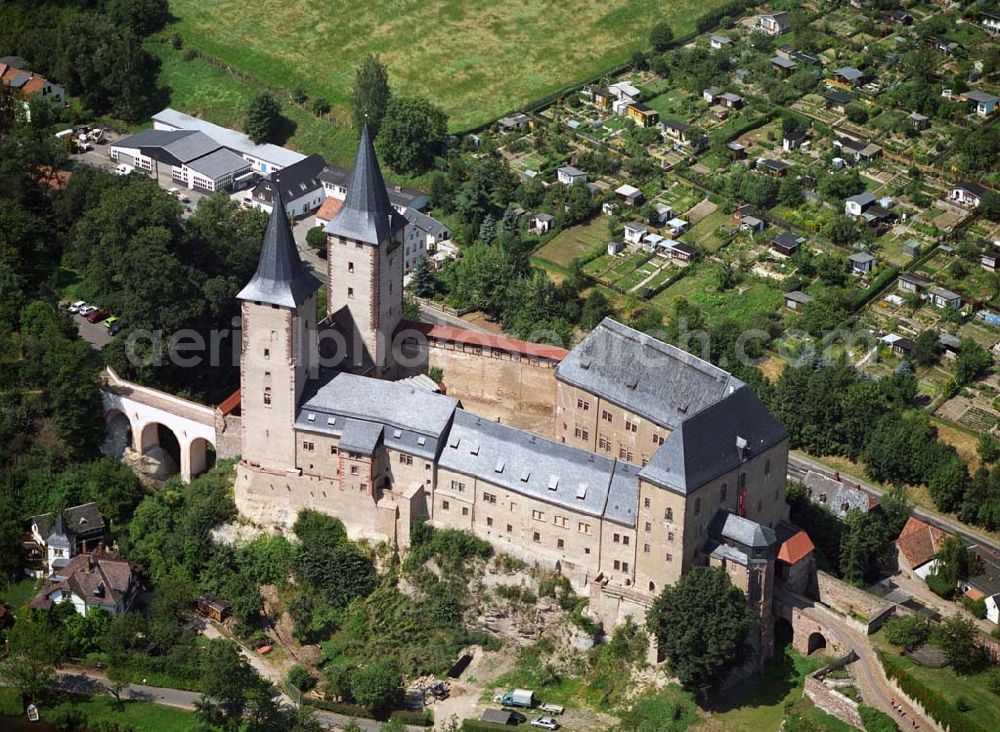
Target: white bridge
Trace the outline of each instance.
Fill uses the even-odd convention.
[[[158,390],[138,385],[122,379],[109,367],[105,370],[102,396],[106,423],[110,426],[115,422],[124,418],[128,424],[127,448],[143,456],[160,443],[160,427],[167,429],[176,438],[180,454],[179,459],[180,477],[185,483],[208,468],[209,446],[214,453],[217,443],[216,412],[214,408],[174,396]]]

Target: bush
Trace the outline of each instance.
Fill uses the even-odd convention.
[[[306,668],[300,665],[295,665],[288,673],[288,682],[297,689],[304,692],[310,690],[316,686],[317,680]]]
[[[993,668],[988,673],[986,683],[988,689],[993,693],[1000,696],[1000,668]]]
[[[969,700],[964,696],[959,696],[956,700],[955,707],[961,712],[967,712],[972,710],[973,706]]]
[[[967,596],[963,596],[960,601],[963,606],[978,619],[985,619],[987,611],[985,601],[984,599],[975,600]]]
[[[878,709],[860,704],[858,710],[864,725],[866,732],[897,732],[898,727],[895,721],[887,714]]]
[[[954,732],[985,732],[981,727],[959,713],[951,703],[936,690],[927,686],[893,663],[892,657],[879,653],[878,656],[888,677],[896,681],[903,693],[920,703],[929,715],[941,725],[950,729]]]
[[[931,629],[929,623],[924,619],[916,615],[907,615],[898,618],[894,618],[886,622],[884,627],[886,639],[891,643],[908,651],[912,651],[927,642]]]
[[[948,579],[936,573],[933,573],[927,576],[926,581],[927,586],[936,594],[945,599],[950,599],[955,593],[956,588]]]

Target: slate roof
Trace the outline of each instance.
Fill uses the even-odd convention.
[[[349,440],[350,444],[358,447],[372,445],[372,440],[377,440],[376,428],[387,447],[434,460],[439,450],[440,444],[456,410],[461,405],[457,399],[425,390],[404,382],[392,382],[340,372],[324,382],[314,381],[308,383],[295,422],[296,429],[326,434]]]
[[[631,412],[673,430],[686,418],[730,394],[744,384],[726,372],[680,349],[610,319],[606,318],[556,366],[556,379],[606,399]]]
[[[88,553],[75,556],[62,568],[48,579],[30,604],[30,608],[47,610],[53,606],[52,595],[58,591],[69,592],[79,597],[89,606],[113,607],[126,599],[125,595],[133,585],[133,575],[131,566],[128,562],[102,554]]]
[[[740,383],[739,387],[722,399],[711,404],[680,423],[639,473],[642,478],[662,487],[685,495],[717,477],[734,470],[746,460],[788,439],[788,432],[770,413],[753,391]],[[746,441],[745,451],[738,446],[738,440]]]
[[[1000,98],[990,93],[979,90],[972,90],[964,93],[966,99],[977,102],[990,103],[995,103],[1000,101]]]
[[[833,73],[849,81],[855,81],[864,77],[864,73],[858,69],[853,67],[842,67],[835,70]]]
[[[64,533],[68,531],[77,534],[96,532],[103,533],[106,527],[105,520],[96,503],[92,502],[65,509],[61,513]],[[58,516],[54,513],[50,513],[32,517],[31,521],[38,529],[39,535],[47,539],[55,527]]]
[[[786,301],[790,301],[802,304],[806,304],[812,301],[813,297],[806,293],[799,291],[790,291],[785,294]]]
[[[904,272],[899,275],[899,279],[913,284],[920,287],[926,287],[933,284],[933,281],[917,273],[910,273]]]
[[[603,516],[622,524],[634,526],[638,502],[638,482],[636,478],[636,468],[619,464],[609,458],[547,439],[458,409],[439,460],[439,468],[457,472],[545,502],[597,517]]]
[[[407,208],[405,212],[405,216],[409,223],[424,232],[436,238],[446,237],[448,233],[448,227],[436,219],[412,208]]]
[[[824,98],[828,101],[837,104],[846,104],[851,102],[854,100],[854,96],[849,93],[840,91],[833,91],[823,94]]]
[[[962,190],[972,194],[980,198],[984,197],[988,193],[988,189],[983,186],[971,181],[964,180],[957,183],[954,187],[955,189]]]
[[[855,203],[862,207],[869,206],[875,203],[877,199],[871,192],[865,191],[864,192],[851,196],[846,199],[846,202],[850,202]]]
[[[259,302],[290,308],[298,307],[321,287],[321,282],[303,265],[295,243],[281,194],[272,208],[256,272],[250,281],[237,296],[240,300]]]
[[[941,287],[932,287],[929,291],[933,296],[948,300],[956,300],[961,299],[961,295],[945,288]]]
[[[377,423],[361,420],[347,419],[341,432],[339,445],[340,449],[365,455],[373,454],[383,436],[383,426]]]
[[[394,233],[406,227],[406,218],[392,207],[367,126],[362,131],[352,175],[343,206],[336,216],[325,228],[326,233],[376,246],[385,245]]]
[[[323,187],[319,175],[326,166],[325,160],[319,154],[313,154],[273,174],[270,179],[263,180],[254,188],[253,196],[269,203],[273,202],[274,191],[279,187],[284,201],[293,201],[309,194]]]
[[[860,264],[864,264],[876,261],[876,257],[869,253],[865,252],[858,252],[852,254],[848,257],[849,261]]]
[[[801,238],[789,232],[783,232],[775,237],[773,244],[774,243],[790,249],[800,246],[802,242]]]
[[[770,528],[724,509],[720,509],[712,521],[710,532],[715,535],[745,547],[756,549],[766,548],[777,542],[775,532]]]

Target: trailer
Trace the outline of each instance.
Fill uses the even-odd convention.
[[[547,702],[540,705],[540,709],[546,713],[558,716],[563,714],[565,710],[563,706],[556,704]]]

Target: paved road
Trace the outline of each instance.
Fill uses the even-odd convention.
[[[924,521],[963,538],[969,546],[975,548],[987,566],[987,570],[995,577],[1000,577],[1000,545],[994,540],[973,528],[958,521],[920,507],[914,506],[911,513]],[[835,472],[826,466],[801,454],[789,454],[788,477],[795,480],[802,480],[808,471],[812,470],[833,478]],[[886,492],[850,475],[851,481],[864,491],[876,497],[880,497]]]

